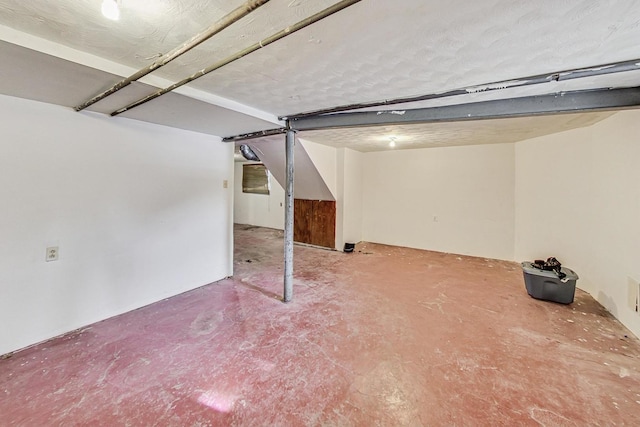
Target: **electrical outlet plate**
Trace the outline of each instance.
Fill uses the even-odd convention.
[[[628,300],[629,308],[636,313],[640,313],[640,282],[628,276]]]
[[[47,247],[46,252],[46,262],[57,261],[59,258],[59,249],[56,245],[56,247]]]

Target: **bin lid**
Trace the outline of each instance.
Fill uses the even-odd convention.
[[[529,274],[558,279],[558,275],[554,271],[542,270],[533,266],[533,263],[529,262],[522,262],[521,264],[523,271]],[[566,275],[564,279],[567,280],[576,280],[580,277],[572,270],[562,266],[561,271]]]

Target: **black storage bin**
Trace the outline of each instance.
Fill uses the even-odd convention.
[[[521,262],[525,284],[528,294],[534,298],[549,301],[566,304],[572,303],[574,299],[576,284],[578,276],[575,272],[568,268],[562,266],[561,270],[566,276],[561,280],[554,271],[543,270],[533,267],[532,262]]]

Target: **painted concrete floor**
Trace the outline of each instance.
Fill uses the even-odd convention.
[[[526,293],[519,264],[373,244],[360,244],[352,255],[297,246],[294,303],[280,303],[282,266],[282,232],[239,225],[236,229],[236,276],[97,324],[18,353],[0,363],[0,425],[39,426],[49,425],[134,426],[294,426],[298,425],[373,426],[454,426],[530,426],[640,425],[640,342],[588,295],[578,290],[574,304],[567,306],[532,299]]]

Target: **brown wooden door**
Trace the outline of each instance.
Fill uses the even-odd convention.
[[[312,240],[311,229],[313,221],[313,205],[312,201],[299,199],[294,199],[294,241],[304,243],[311,243]]]
[[[294,241],[329,248],[335,248],[335,233],[336,205],[335,201],[323,201],[296,199],[294,201]]]
[[[336,205],[334,201],[313,201],[313,223],[311,229],[311,236],[312,244],[324,247],[333,248],[335,247],[335,229]]]

